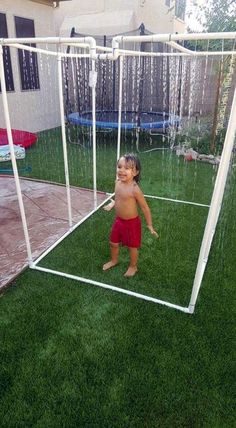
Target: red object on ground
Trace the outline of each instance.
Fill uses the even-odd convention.
[[[187,161],[192,161],[193,159],[192,154],[191,153],[187,153],[184,155],[184,159]]]
[[[31,146],[36,143],[37,139],[37,135],[33,133],[26,131],[12,129],[13,144],[15,145],[19,145],[25,148],[27,148]],[[9,144],[8,142],[7,133],[6,129],[0,128],[0,146]]]

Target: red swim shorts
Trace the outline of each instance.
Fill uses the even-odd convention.
[[[110,237],[110,242],[114,243],[121,244],[130,248],[139,248],[141,244],[141,220],[139,216],[135,218],[129,219],[128,220],[117,217],[116,218],[113,224]]]

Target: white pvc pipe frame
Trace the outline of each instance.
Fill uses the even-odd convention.
[[[38,38],[16,39],[0,39],[0,79],[1,83],[4,114],[17,193],[25,239],[28,258],[30,268],[50,273],[115,291],[159,304],[191,314],[193,313],[202,281],[220,211],[224,193],[236,131],[236,89],[235,91],[222,154],[211,202],[200,251],[189,306],[185,307],[173,304],[156,298],[81,277],[37,266],[40,261],[67,236],[95,212],[108,200],[114,195],[110,195],[101,205],[97,206],[96,165],[96,108],[95,104],[96,94],[96,79],[95,62],[96,58],[116,60],[121,54],[119,85],[119,107],[118,128],[117,159],[120,154],[120,138],[122,99],[122,56],[126,54],[125,49],[119,50],[119,44],[133,42],[173,42],[183,40],[193,40],[232,39],[236,38],[236,32],[229,33],[175,34],[161,34],[146,36],[123,36],[115,37],[112,42],[112,52],[103,54],[97,54],[95,41],[92,37],[74,38],[73,44],[89,50],[89,54],[68,54],[60,52],[53,52],[22,45],[24,43],[49,43],[62,45],[71,43],[71,38]],[[13,144],[9,110],[7,96],[3,60],[3,45],[8,45],[14,47],[58,56],[58,73],[59,95],[65,173],[68,207],[69,229],[66,233],[37,259],[33,261],[27,224]],[[89,57],[92,61],[90,80],[90,85],[92,89],[93,142],[93,171],[94,193],[94,208],[84,219],[73,226],[72,223],[70,189],[68,167],[65,127],[63,107],[63,99],[61,65],[61,57]],[[187,52],[182,50],[176,54],[180,56],[191,55],[199,55],[203,56],[216,55],[224,55],[225,52]],[[156,56],[159,54],[150,52],[145,54]],[[227,54],[235,55],[235,51],[226,52]],[[174,201],[182,203],[189,203],[186,201]],[[154,196],[146,195],[147,197],[158,198]],[[132,55],[132,50],[126,53]]]

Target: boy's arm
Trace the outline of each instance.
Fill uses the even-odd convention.
[[[113,209],[112,208],[115,206],[115,202],[112,198],[109,203],[107,205],[103,206],[103,208],[105,211],[109,211]],[[115,180],[115,192],[116,190],[117,180]]]
[[[148,227],[151,233],[158,237],[160,236],[158,234],[153,227],[152,222],[152,217],[150,209],[142,192],[138,186],[135,186],[134,194],[138,204],[141,209],[143,213]]]
[[[115,203],[115,202],[112,198],[111,200],[108,204],[103,207],[103,208],[105,211],[109,211],[114,207]]]

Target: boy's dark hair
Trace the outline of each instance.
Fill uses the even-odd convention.
[[[133,153],[129,153],[122,156],[125,160],[127,163],[131,163],[133,167],[135,167],[138,172],[138,173],[134,178],[134,179],[138,184],[141,178],[141,166],[139,158],[134,154]]]

